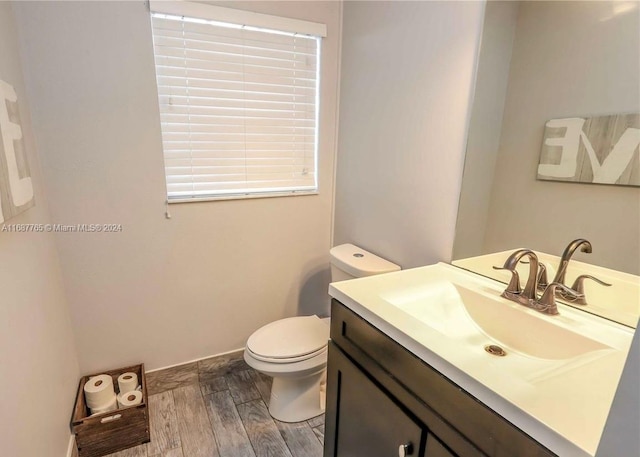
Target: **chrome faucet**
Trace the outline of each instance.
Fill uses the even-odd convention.
[[[568,265],[571,258],[577,249],[581,247],[581,252],[588,253],[592,253],[592,245],[588,240],[584,239],[576,239],[571,242],[565,249],[562,255],[558,269],[554,278],[552,282],[559,283],[565,285],[565,278]]]

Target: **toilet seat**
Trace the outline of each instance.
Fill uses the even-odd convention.
[[[325,351],[329,337],[329,326],[316,315],[311,316],[295,317],[279,320],[266,325],[258,330],[248,339],[246,348],[255,359],[267,362],[280,364],[300,362],[314,357]]]
[[[326,345],[314,352],[297,357],[289,358],[271,358],[267,357],[254,353],[251,349],[247,348],[247,351],[254,359],[270,363],[279,364],[286,364],[295,363],[307,360],[312,358],[326,351]]]
[[[291,377],[303,377],[309,374],[317,373],[320,369],[321,372],[327,365],[328,353],[327,346],[312,357],[294,362],[286,363],[281,363],[270,361],[265,361],[255,358],[251,352],[246,350],[244,354],[244,358],[248,365],[257,370],[270,376]]]

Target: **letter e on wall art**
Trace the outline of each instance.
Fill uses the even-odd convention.
[[[545,180],[618,185],[640,187],[640,114],[622,114],[587,118],[568,118],[551,120],[546,123],[538,170],[538,179]]]
[[[0,223],[1,223],[34,206],[34,193],[24,145],[16,92],[10,84],[0,80],[0,136],[1,140],[0,145]]]

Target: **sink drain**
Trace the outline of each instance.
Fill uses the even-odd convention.
[[[502,357],[507,355],[507,352],[499,346],[495,345],[488,345],[484,346],[485,351],[492,355],[498,356]]]

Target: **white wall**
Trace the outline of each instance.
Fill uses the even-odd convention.
[[[640,275],[640,188],[540,181],[536,177],[544,126],[547,120],[566,117],[607,115],[640,111],[640,18],[638,2],[523,2],[520,8],[501,138],[485,241],[485,252],[495,252],[525,246],[541,251],[559,254],[573,238],[588,238],[593,243],[593,253],[588,255],[577,253],[576,258],[595,264]]]
[[[460,196],[453,258],[458,259],[484,254],[483,250],[495,168],[499,148],[505,101],[509,77],[509,70],[516,27],[519,1],[489,1],[486,6],[471,116],[466,151],[462,186]]]
[[[62,456],[66,454],[70,431],[69,425],[79,374],[69,313],[53,235],[48,233],[13,233],[0,231],[0,389],[1,395],[0,418],[2,455],[14,457],[49,456]],[[1,224],[0,228],[13,224],[48,224],[50,220],[47,204],[49,196],[45,193],[31,125],[30,112],[21,69],[17,35],[11,3],[0,1],[0,79],[12,85],[17,94],[24,144],[30,166],[35,196],[35,207]]]
[[[124,232],[112,234],[58,234],[57,240],[70,303],[82,372],[143,361],[148,370],[240,348],[254,330],[268,322],[298,313],[327,312],[333,182],[335,121],[341,4],[333,2],[235,2],[230,6],[325,23],[329,30],[322,49],[319,179],[320,195],[312,196],[193,203],[171,205],[172,220],[164,219],[165,187],[149,14],[144,2],[25,2],[16,6],[24,53],[26,80],[34,103],[33,116],[39,141],[54,220],[59,223],[122,223]]]
[[[350,242],[372,251],[406,268],[451,259],[452,248],[475,64],[484,7],[483,2],[435,2],[347,2],[344,7],[340,113],[336,195],[334,244]]]

